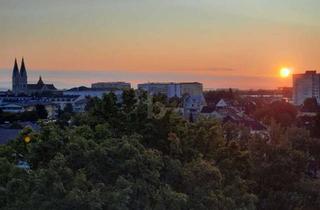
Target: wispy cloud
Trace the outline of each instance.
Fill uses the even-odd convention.
[[[209,71],[222,72],[226,72],[237,71],[235,69],[226,67],[215,67],[208,69]]]

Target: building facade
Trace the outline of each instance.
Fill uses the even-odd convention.
[[[307,98],[316,98],[317,102],[320,103],[320,74],[319,74],[315,71],[307,71],[303,74],[294,74],[293,77],[293,103],[296,105],[302,105]]]
[[[180,83],[180,86],[181,96],[187,95],[194,96],[202,95],[203,93],[203,85],[201,83],[195,82],[191,82],[189,83]]]
[[[145,91],[152,95],[163,94],[163,95],[167,95],[168,93],[168,88],[171,83],[145,83],[141,84],[138,84],[138,89],[141,90]]]
[[[91,84],[91,88],[96,89],[113,90],[122,90],[129,89],[131,88],[131,84],[130,83],[122,82],[97,82],[99,83],[95,83]]]
[[[77,87],[67,90],[63,91],[63,95],[66,96],[78,96],[82,99],[89,98],[87,97],[93,98],[95,97],[100,98],[104,98],[102,97],[106,94],[112,93],[111,92],[115,94],[117,98],[121,98],[122,96],[123,90],[110,90],[100,89],[90,88],[83,86],[79,87]]]
[[[202,84],[197,82],[183,83],[175,83],[171,82],[173,83],[148,83],[138,84],[138,89],[146,91],[152,95],[161,94],[163,94],[170,98],[176,97],[181,98],[188,95],[189,96],[199,96],[203,94],[203,86]]]

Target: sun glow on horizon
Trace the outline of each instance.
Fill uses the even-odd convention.
[[[280,69],[280,77],[284,78],[288,78],[292,73],[292,69],[287,67],[284,67]]]

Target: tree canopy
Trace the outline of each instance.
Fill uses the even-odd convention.
[[[198,210],[215,209],[219,210],[290,209],[317,209],[320,204],[320,181],[307,174],[315,168],[309,167],[312,161],[319,161],[320,144],[318,140],[310,137],[308,132],[297,128],[284,128],[275,124],[272,128],[272,141],[259,136],[248,134],[244,128],[237,127],[239,135],[233,134],[231,126],[223,126],[216,121],[205,119],[191,124],[170,109],[161,117],[151,114],[146,95],[136,96],[131,90],[123,95],[122,104],[118,103],[114,94],[105,95],[103,99],[93,98],[86,108],[87,112],[73,115],[68,125],[56,123],[43,124],[39,133],[25,128],[20,136],[6,145],[0,145],[0,209],[87,209],[136,210],[147,209]],[[26,162],[31,168],[17,167],[19,161]],[[27,136],[31,141],[25,141]]]

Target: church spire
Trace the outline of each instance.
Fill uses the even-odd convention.
[[[22,58],[21,66],[20,71],[20,73],[21,77],[27,76],[26,68],[25,67],[24,58]]]
[[[40,76],[37,84],[40,85],[44,85],[44,83],[41,76]]]
[[[28,84],[27,79],[28,81],[27,77],[27,73],[24,61],[24,58],[22,58],[22,60],[20,70],[20,83],[19,83],[21,90],[25,91],[27,88],[27,82]]]
[[[12,91],[16,94],[18,93],[20,85],[20,77],[19,70],[17,62],[17,59],[15,59],[14,66],[12,74]]]
[[[19,75],[19,70],[17,62],[17,60],[15,57],[15,61],[13,71],[13,76],[12,74],[13,77]]]

